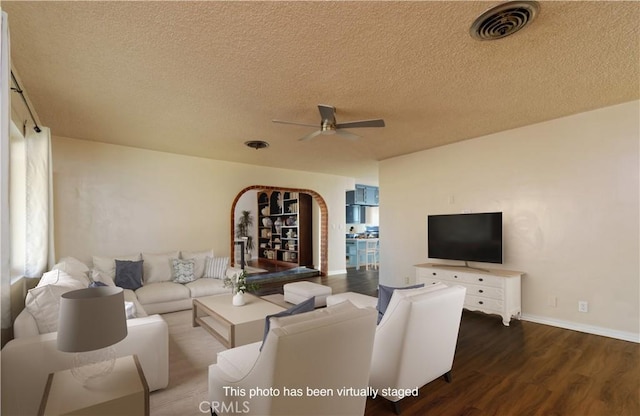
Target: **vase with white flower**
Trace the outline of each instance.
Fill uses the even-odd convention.
[[[232,304],[235,306],[241,306],[245,304],[244,293],[249,290],[255,290],[255,285],[247,283],[246,278],[246,273],[243,269],[242,272],[234,274],[229,277],[225,277],[223,282],[225,287],[231,288],[233,293]]]

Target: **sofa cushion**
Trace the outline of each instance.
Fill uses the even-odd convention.
[[[76,274],[72,275],[60,269],[45,272],[39,281],[37,287],[49,285],[63,286],[75,289],[79,289],[88,287],[90,280],[85,276],[81,274]]]
[[[139,301],[142,305],[173,301],[185,299],[190,299],[190,289],[185,285],[172,282],[159,282],[143,286],[136,290],[135,293]]]
[[[79,282],[75,281],[76,286],[72,285],[64,285],[48,284],[40,285],[28,291],[25,301],[25,308],[34,318],[40,334],[48,333],[57,331],[60,296],[65,293],[71,291],[85,288],[88,286],[82,286]],[[61,275],[66,273],[60,271]]]
[[[226,271],[228,267],[229,263],[229,257],[207,257],[205,264],[205,269],[203,277],[207,278],[224,279],[226,276]]]
[[[206,279],[197,279],[194,281],[188,283],[184,285],[190,290],[190,297],[195,298],[220,294],[229,293],[230,288],[225,288],[222,280],[218,279]]]
[[[381,320],[387,308],[393,294],[395,290],[403,290],[420,288],[424,287],[424,283],[405,287],[392,287],[381,285],[379,285],[378,296],[377,311],[378,309],[378,324]]]
[[[205,264],[207,257],[214,258],[213,250],[209,250],[205,251],[181,251],[181,258],[185,260],[189,260],[191,259],[195,260],[194,276],[198,279],[204,276]]]
[[[134,304],[135,310],[135,316],[138,318],[149,316],[148,315],[145,310],[139,302],[135,293],[135,292],[129,289],[123,289],[124,297],[125,302],[130,302]]]
[[[196,278],[194,273],[195,263],[195,259],[184,260],[175,258],[171,260],[172,264],[172,281],[178,283],[185,284],[194,281]]]
[[[43,334],[57,331],[60,296],[64,293],[73,290],[67,287],[52,285],[46,285],[29,290],[25,303],[25,307],[30,314],[35,318],[39,333]]]
[[[142,253],[143,267],[143,278],[145,284],[172,280],[172,259],[176,259],[179,258],[179,254],[178,250],[173,252],[161,253],[153,254],[155,253]]]
[[[25,309],[32,315],[41,334],[57,331],[60,296],[69,291],[87,288],[90,282],[88,278],[82,274],[71,275],[61,269],[57,269],[44,273],[36,287],[28,291],[25,300]]]
[[[66,257],[61,259],[53,266],[51,270],[60,270],[64,271],[69,274],[80,279],[88,278],[90,270],[86,265],[77,259],[72,257]]]
[[[121,288],[135,290],[142,286],[143,270],[143,260],[133,261],[119,260],[115,260],[116,266],[115,284]]]
[[[112,257],[92,256],[93,264],[93,269],[101,272],[112,279],[115,279],[115,259],[121,260],[136,261],[141,260],[141,253]]]

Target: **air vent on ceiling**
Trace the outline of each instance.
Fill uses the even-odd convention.
[[[530,23],[536,16],[540,7],[536,1],[511,1],[494,7],[486,11],[475,20],[470,29],[471,36],[479,40],[493,40],[502,38],[510,35],[518,31]]]

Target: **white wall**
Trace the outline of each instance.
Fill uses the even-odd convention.
[[[404,285],[404,278],[416,275],[412,265],[427,262],[426,218],[428,214],[502,211],[504,226],[504,264],[496,267],[526,272],[522,287],[522,308],[526,319],[606,333],[625,339],[638,339],[640,309],[639,180],[640,102],[635,101],[382,161],[380,165],[381,268],[380,282],[392,285]],[[589,301],[589,313],[577,312],[578,299]],[[548,297],[557,297],[557,307],[548,306]]]
[[[138,252],[160,252],[174,250],[197,250],[213,248],[216,255],[229,255],[231,203],[241,190],[252,185],[261,185],[310,189],[322,195],[329,208],[329,242],[328,273],[344,270],[345,247],[344,243],[345,203],[345,191],[355,186],[352,178],[287,170],[220,161],[66,138],[53,137],[55,243],[58,258],[71,255],[89,263],[92,255],[121,255]]]

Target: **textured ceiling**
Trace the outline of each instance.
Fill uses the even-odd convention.
[[[495,41],[477,41],[469,36],[469,28],[476,17],[498,2],[80,2],[21,2],[4,0],[1,7],[9,14],[13,64],[41,121],[55,135],[231,161],[342,175],[375,182],[379,160],[640,98],[640,2],[542,2],[539,16],[530,26],[509,37]],[[310,141],[297,141],[314,128],[271,123],[272,118],[319,124],[318,104],[335,105],[339,122],[383,117],[387,127],[351,129],[363,138],[353,142],[336,136],[319,136]],[[258,151],[243,146],[245,140],[268,140],[270,148]]]

